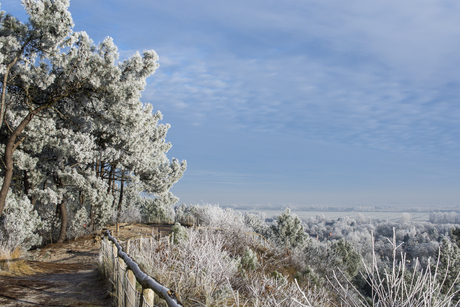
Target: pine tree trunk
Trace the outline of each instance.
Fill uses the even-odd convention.
[[[61,220],[60,235],[58,239],[57,243],[63,243],[66,237],[67,226],[68,220],[68,215],[66,207],[65,202],[63,199],[59,207],[60,216]]]
[[[40,107],[30,112],[22,121],[9,138],[6,145],[3,159],[5,168],[4,178],[2,187],[0,191],[0,216],[2,215],[5,205],[6,199],[10,185],[11,185],[14,167],[13,166],[13,154],[15,150],[22,140],[16,142],[16,140],[25,128],[30,122],[36,114],[46,107]]]
[[[114,178],[114,174],[115,168],[112,164],[111,166],[110,172],[109,174],[108,185],[107,194],[109,194],[112,187],[112,182]]]
[[[123,193],[124,181],[124,170],[122,174],[121,181],[120,194],[119,199],[117,211],[117,222],[119,222],[122,208]]]
[[[90,227],[92,227],[93,232],[95,229],[94,215],[94,211],[92,203],[90,206]]]

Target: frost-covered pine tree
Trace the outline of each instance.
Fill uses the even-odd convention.
[[[4,162],[1,169],[0,214],[4,213],[5,203],[8,194],[13,194],[16,199],[26,196],[45,224],[42,230],[51,232],[50,239],[57,232],[57,241],[64,241],[68,227],[72,228],[72,233],[81,233],[73,228],[84,227],[91,229],[100,227],[112,217],[114,210],[121,211],[128,206],[142,206],[147,211],[155,211],[153,207],[172,206],[178,200],[169,191],[172,185],[180,179],[186,167],[185,161],[169,160],[166,154],[172,145],[164,141],[169,125],[158,124],[162,117],[161,112],[153,112],[151,105],[142,103],[140,99],[148,77],[158,68],[158,56],[153,50],[137,53],[128,59],[118,63],[118,51],[111,38],[107,38],[96,46],[85,32],[72,32],[73,22],[68,10],[69,0],[22,0],[29,17],[28,23],[23,23],[4,12],[0,12],[0,26],[1,138],[0,152]],[[74,217],[78,217],[78,221],[68,221]],[[128,191],[129,197],[124,197]]]
[[[309,236],[305,231],[302,222],[298,216],[294,214],[293,215],[288,207],[287,209],[278,216],[276,224],[272,226],[273,233],[277,242],[282,246],[288,247],[292,248],[301,247],[308,242]]]

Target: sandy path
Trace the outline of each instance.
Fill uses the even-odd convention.
[[[108,286],[99,272],[97,264],[100,247],[100,235],[93,235],[59,244],[53,244],[39,250],[29,251],[29,258],[34,260],[28,262],[32,269],[40,273],[18,276],[6,276],[0,275],[0,306],[102,306],[111,306],[111,300]],[[126,224],[121,226],[117,235],[115,226],[109,227],[113,234],[122,239],[140,235],[152,235],[153,225],[137,224]],[[171,230],[171,225],[156,225],[156,234],[167,235]]]
[[[37,261],[29,261],[30,267],[38,273],[22,276],[0,276],[0,306],[110,306],[111,304],[108,288],[97,269],[97,261],[100,245],[92,236],[65,243],[52,245],[38,251],[30,252],[30,256]]]

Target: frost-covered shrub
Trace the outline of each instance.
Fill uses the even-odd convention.
[[[310,284],[315,286],[319,286],[320,278],[313,268],[308,265],[305,267],[300,271],[295,274],[294,278],[301,281],[304,281]]]
[[[308,243],[309,236],[305,231],[302,222],[298,216],[291,213],[290,209],[286,209],[283,213],[278,216],[277,219],[276,224],[272,226],[273,233],[275,241],[281,246],[288,247],[292,248],[301,247]]]
[[[143,202],[140,206],[143,219],[147,221],[159,223],[160,222],[169,222],[174,221],[175,212],[172,207],[178,199],[171,194],[173,193],[165,193],[160,195],[156,198],[144,198]]]
[[[41,243],[42,239],[40,235],[36,233],[41,226],[42,223],[40,218],[27,197],[25,196],[21,197],[17,196],[10,192],[7,197],[5,209],[3,214],[0,218],[0,230],[2,233],[7,246],[12,250],[21,245],[25,249],[29,249],[32,247]]]
[[[247,234],[253,230],[245,224],[243,213],[227,208],[222,208],[217,205],[207,204],[203,205],[196,205],[187,207],[182,205],[176,209],[180,217],[193,215],[195,220],[199,221],[200,226],[215,229],[219,229],[223,231],[222,233],[228,245],[233,249],[228,251],[233,255],[241,254],[244,251],[245,247],[250,245],[253,240]]]
[[[244,216],[244,221],[247,226],[251,228],[254,232],[262,235],[266,237],[267,238],[273,237],[273,231],[271,227],[264,220],[261,215],[257,214],[253,214],[249,213]]]
[[[151,249],[139,251],[134,250],[132,254],[146,269],[148,273],[152,274],[162,284],[173,289],[181,301],[186,302],[192,301],[199,302],[204,306],[222,306],[231,296],[231,292],[228,281],[233,278],[238,269],[238,261],[229,257],[227,252],[223,249],[226,243],[224,237],[220,234],[214,231],[196,231],[191,229],[187,230],[188,240],[183,240],[175,244],[167,245],[154,240],[155,245]]]
[[[257,254],[252,250],[248,247],[246,247],[243,253],[243,255],[241,259],[241,264],[244,269],[249,270],[254,270],[257,268],[258,264]]]
[[[196,211],[195,206],[188,206],[185,204],[180,204],[182,205],[174,207],[175,213],[175,219],[182,224],[189,225],[195,224],[197,221]]]
[[[347,277],[351,279],[358,275],[358,272],[361,267],[362,260],[360,255],[352,244],[344,239],[340,239],[331,243],[331,248],[334,254],[335,266],[341,269],[341,270]]]
[[[181,223],[174,223],[176,224],[172,227],[173,237],[174,243],[177,244],[181,242],[182,241],[187,240],[188,236],[188,234],[186,228],[181,225],[179,224]]]
[[[89,233],[89,224],[90,220],[88,214],[88,213],[85,207],[81,207],[70,219],[70,223],[68,233],[68,238],[76,238],[85,235]]]
[[[229,208],[222,208],[218,205],[206,204],[199,206],[195,206],[195,214],[199,220],[204,226],[221,228],[224,229],[228,229],[241,230],[244,228],[245,231],[249,230],[244,223],[244,217],[241,212],[236,211]]]
[[[122,210],[120,213],[116,212],[113,213],[113,217],[112,220],[113,222],[132,223],[139,223],[142,221],[142,217],[140,209],[138,205],[134,203],[130,203],[125,206],[123,206]]]

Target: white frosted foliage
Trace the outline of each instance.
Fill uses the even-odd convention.
[[[41,243],[41,237],[36,232],[42,223],[40,218],[27,197],[17,197],[11,193],[7,199],[5,213],[0,219],[0,230],[7,239],[8,244],[11,249],[21,246],[26,249],[30,248]]]

